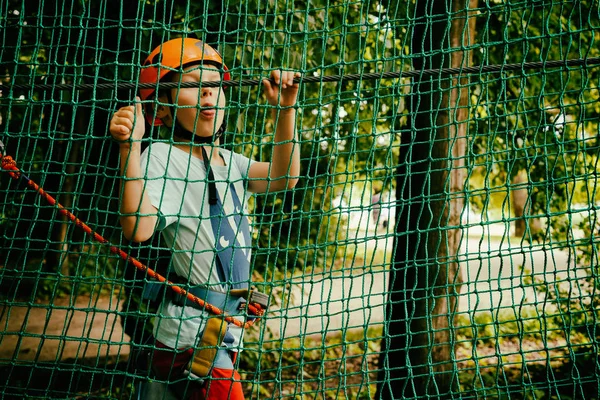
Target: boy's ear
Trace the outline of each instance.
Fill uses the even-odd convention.
[[[170,112],[169,108],[163,105],[158,105],[156,111],[156,117],[162,119],[170,113]],[[168,101],[166,97],[167,96],[159,96],[158,98],[158,102],[162,103],[166,103]]]
[[[162,105],[159,105],[157,109],[156,116],[156,117],[160,119],[164,119],[166,116],[170,114],[168,108]]]
[[[156,117],[160,119],[167,117],[168,119],[169,115],[170,117],[171,111],[168,107],[161,104],[160,104],[156,106],[152,105],[152,107],[156,107]],[[159,96],[158,98],[158,102],[161,103],[165,103],[168,101],[166,96]]]

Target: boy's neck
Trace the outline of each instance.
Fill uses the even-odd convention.
[[[194,134],[184,129],[180,124],[176,124],[172,129],[167,121],[165,124],[173,130],[176,142],[175,146],[183,151],[190,153],[195,157],[202,160],[204,158],[203,153],[203,147],[210,160],[211,165],[225,165],[225,164],[219,152],[220,138],[218,133],[208,137],[195,136]],[[192,143],[196,142],[194,146]]]
[[[193,145],[190,143],[180,143],[173,145],[183,151],[190,153],[194,157],[203,160],[202,147],[204,148],[211,161],[211,165],[224,165],[224,161],[220,155],[219,149],[219,145],[218,141],[212,145],[208,146],[201,146]]]

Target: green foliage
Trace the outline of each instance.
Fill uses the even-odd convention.
[[[261,271],[267,268],[288,269],[325,266],[328,243],[344,243],[344,226],[336,225],[340,220],[332,200],[339,196],[347,196],[354,185],[375,180],[390,187],[396,157],[398,141],[391,132],[386,118],[395,118],[397,108],[394,104],[391,82],[342,82],[337,84],[303,85],[298,104],[298,127],[302,162],[301,179],[293,193],[257,196],[254,209],[255,235],[258,245],[254,264]],[[295,2],[286,12],[247,14],[244,21],[247,26],[260,27],[277,25],[282,30],[241,32],[234,29],[239,22],[234,14],[225,22],[231,27],[221,39],[227,63],[234,72],[239,69],[248,78],[264,77],[270,69],[282,67],[300,70],[306,75],[318,74],[322,75],[380,71],[401,68],[399,61],[383,61],[398,53],[400,45],[389,22],[378,18],[380,14],[376,4],[338,2],[324,4]],[[233,142],[237,148],[262,160],[269,160],[273,125],[268,119],[270,111],[255,88],[243,88],[231,94],[229,125],[237,127]],[[364,57],[373,62],[361,63],[353,61]],[[259,39],[270,43],[268,47],[258,45]],[[250,11],[254,4],[247,4]]]
[[[598,200],[597,166],[599,161],[598,90],[599,68],[546,70],[543,75],[537,72],[488,76],[480,75],[472,90],[473,111],[469,149],[472,168],[468,198],[488,223],[513,220],[511,193],[515,188],[512,180],[523,171],[527,172],[524,187],[527,192],[529,209],[527,217],[540,219],[543,227],[539,235],[525,237],[523,242],[534,240],[573,255],[568,276],[530,275],[526,281],[535,289],[537,299],[544,299],[549,304],[537,321],[543,324],[545,334],[563,335],[577,343],[589,344],[598,340],[597,325],[599,305],[596,300],[598,265],[596,204]],[[495,64],[597,57],[600,53],[597,44],[600,37],[596,28],[600,22],[597,3],[592,1],[570,2],[559,5],[542,1],[514,4],[511,8],[502,3],[489,3],[478,23],[479,42],[485,41],[487,45],[474,53],[476,64]],[[493,325],[485,324],[489,337],[500,334]],[[536,271],[545,271],[545,266],[537,265]]]
[[[494,194],[503,194],[502,219],[510,217],[510,200],[507,196],[513,178],[521,171],[527,171],[527,190],[532,208],[529,215],[541,218],[546,226],[555,232],[566,223],[562,218],[577,204],[589,203],[595,196],[584,198],[577,192],[596,192],[595,167],[598,155],[598,92],[595,83],[598,79],[598,68],[580,70],[548,69],[545,74],[531,73],[520,74],[480,75],[472,91],[473,115],[470,141],[472,172],[472,182],[479,182],[470,187],[469,199],[479,210],[498,209],[498,204],[492,204]],[[597,57],[600,53],[595,43],[600,36],[592,28],[600,22],[597,13],[587,12],[596,7],[592,1],[581,1],[558,6],[539,2],[524,3],[508,7],[501,3],[490,3],[488,9],[482,10],[483,18],[477,18],[479,42],[488,43],[474,54],[476,64],[495,64]]]
[[[548,399],[558,396],[569,399],[581,398],[581,389],[586,393],[595,393],[596,378],[592,367],[598,355],[592,351],[588,338],[566,334],[564,321],[554,318],[558,315],[550,309],[542,311],[532,305],[516,309],[505,309],[495,312],[480,312],[473,315],[463,314],[458,317],[456,323],[456,360],[459,372],[458,377],[463,395],[477,393],[478,397],[494,396],[513,399]],[[578,378],[582,381],[581,386],[571,383],[574,368],[578,370]],[[553,371],[551,383],[545,384],[549,371]]]
[[[401,50],[400,41],[377,3],[345,2],[292,2],[284,9],[274,2],[213,3],[209,2],[173,3],[156,1],[121,4],[117,7],[104,7],[102,2],[75,2],[69,13],[69,23],[50,20],[56,11],[50,2],[41,2],[40,7],[9,0],[2,23],[8,28],[19,31],[4,41],[3,59],[15,59],[18,63],[0,65],[1,72],[13,83],[43,82],[48,83],[135,82],[141,62],[153,47],[166,40],[181,36],[197,37],[213,44],[221,50],[234,79],[266,77],[274,68],[292,68],[308,76],[396,70],[403,67],[397,56]],[[301,180],[294,193],[258,196],[254,200],[253,216],[257,249],[254,262],[258,270],[324,266],[329,243],[344,240],[345,231],[333,204],[335,197],[348,197],[354,184],[375,181],[381,187],[391,189],[398,142],[386,119],[398,117],[395,81],[368,82],[362,81],[303,86],[298,105],[298,126],[302,163]],[[60,194],[59,200],[77,211],[78,216],[100,229],[103,235],[120,241],[116,216],[118,189],[116,152],[105,132],[111,112],[117,107],[131,101],[134,93],[126,91],[97,91],[92,99],[89,94],[59,91],[23,93],[15,91],[0,99],[11,113],[4,116],[3,139],[19,166],[51,193]],[[1,210],[7,219],[0,227],[3,237],[14,237],[12,248],[26,248],[32,257],[37,251],[47,270],[59,270],[62,257],[61,222],[51,208],[33,204],[35,195],[23,193],[23,188],[3,174],[0,185],[10,190]],[[228,91],[228,146],[260,160],[269,160],[273,133],[272,109],[262,100],[260,87],[245,87]],[[31,232],[37,240],[25,245],[31,226],[17,216],[19,209],[16,204],[40,213]],[[27,262],[10,252],[4,263]],[[73,37],[72,26],[83,27],[78,38]],[[239,6],[244,9],[244,17],[230,11]],[[50,243],[42,239],[49,231],[54,238]],[[83,241],[81,233],[73,232],[73,237]]]
[[[562,325],[553,325],[547,321],[542,317],[542,313],[534,307],[524,307],[519,309],[501,309],[497,311],[491,312],[486,311],[478,312],[471,316],[461,315],[456,324],[459,342],[465,340],[490,346],[494,346],[497,341],[516,340],[521,342],[532,341],[537,341],[548,338],[548,334],[552,335],[552,332],[557,330]]]
[[[355,400],[372,398],[375,392],[376,372],[375,361],[377,357],[382,330],[380,326],[346,331],[321,337],[296,337],[283,340],[278,338],[275,332],[264,329],[260,336],[255,334],[245,340],[246,350],[240,368],[242,378],[253,384],[247,390],[248,398],[271,398],[275,397],[335,399],[341,397]]]
[[[458,327],[460,346],[470,347],[475,364],[460,369],[462,385],[478,394],[493,386],[499,398],[509,393],[500,388],[517,381],[523,399],[543,396],[533,387],[522,388],[525,378],[505,375],[497,365],[489,368],[481,350],[530,341],[538,343],[568,336],[575,367],[584,370],[587,363],[598,362],[592,350],[598,339],[598,223],[596,214],[599,116],[598,68],[479,75],[470,82],[472,113],[469,129],[467,171],[471,185],[464,194],[487,222],[510,220],[512,180],[520,171],[527,171],[526,188],[533,207],[529,214],[543,220],[546,229],[538,239],[554,248],[563,247],[573,251],[578,273],[576,285],[549,281],[533,275],[525,280],[555,308],[510,310],[476,315]],[[136,82],[142,60],[155,45],[178,36],[198,37],[221,49],[234,80],[266,77],[273,68],[292,68],[308,76],[408,70],[412,59],[422,55],[410,54],[411,28],[418,23],[410,12],[416,2],[292,1],[171,2],[156,0],[132,2],[78,1],[67,3],[4,1],[0,21],[4,32],[0,72],[3,82],[60,84]],[[300,185],[292,192],[257,196],[252,199],[255,275],[272,291],[282,290],[298,270],[339,267],[340,252],[356,250],[346,220],[339,209],[339,198],[354,206],[364,207],[374,189],[393,191],[400,136],[389,127],[404,127],[411,116],[402,97],[411,91],[411,82],[403,79],[302,85],[298,106],[298,127],[302,164]],[[116,149],[105,133],[113,109],[131,102],[135,94],[129,90],[63,91],[4,90],[0,98],[2,141],[23,170],[101,234],[124,248],[117,219],[118,178]],[[123,277],[123,264],[98,246],[20,183],[4,174],[0,176],[0,277],[5,298],[12,299],[30,286],[33,299],[67,294],[73,297],[121,284],[129,290],[139,290],[139,277]],[[324,338],[280,338],[268,330],[247,342],[251,349],[242,357],[244,376],[252,385],[252,393],[268,397],[276,393],[297,396],[368,398],[373,396],[373,373],[381,332],[344,332]],[[592,57],[598,56],[598,2],[502,1],[483,1],[476,12],[478,38],[473,48],[475,65]],[[257,87],[228,90],[228,146],[258,160],[270,160],[273,134],[272,108],[264,102]],[[149,317],[151,307],[133,311],[137,291],[123,316]],[[131,390],[125,386],[114,390],[115,397]],[[148,133],[147,142],[161,134],[155,130]],[[510,359],[509,366],[526,361]],[[324,378],[336,376],[333,386]],[[509,355],[522,357],[521,350]]]

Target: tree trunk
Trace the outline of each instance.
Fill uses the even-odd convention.
[[[64,182],[61,189],[62,195],[57,199],[67,210],[72,211],[75,182],[77,179],[76,168],[80,167],[79,163],[81,143],[80,141],[73,141],[70,146],[64,142],[61,146],[65,148],[58,161],[68,157],[66,167],[62,171],[65,175]],[[55,270],[60,272],[62,276],[70,276],[69,268],[71,244],[68,237],[68,231],[72,224],[70,220],[66,216],[57,214],[60,222],[55,226],[53,237],[57,244],[57,251],[56,260],[52,261],[56,263]],[[76,111],[75,124],[71,131],[79,133],[87,132],[89,128],[89,112],[83,107],[75,108]],[[70,139],[67,133],[64,138],[66,143]],[[85,100],[86,95],[82,94],[79,100]]]
[[[526,170],[522,170],[512,178],[512,182],[511,197],[515,222],[514,236],[518,238],[522,238],[526,236],[529,239],[537,234],[541,231],[541,224],[539,218],[532,218],[532,205],[528,190],[526,186],[528,182],[528,176]]]
[[[66,209],[72,211],[73,199],[73,195],[75,168],[77,162],[79,158],[80,146],[80,141],[75,141],[70,152],[68,164],[66,170],[65,182],[63,187],[62,204]],[[70,248],[70,243],[67,237],[68,230],[72,223],[66,216],[61,215],[60,218],[61,222],[58,229],[58,233],[56,239],[58,243],[58,247],[59,253],[62,257],[62,261],[60,267],[61,276],[69,276]],[[78,128],[81,128],[82,117],[78,116]]]
[[[524,236],[526,229],[526,221],[524,216],[524,212],[528,196],[526,188],[517,188],[528,180],[527,179],[525,171],[519,171],[519,173],[513,177],[511,194],[514,216],[515,220],[514,224],[515,228],[514,235],[520,239]]]
[[[465,161],[469,95],[467,78],[458,79],[447,77],[433,77],[414,82],[410,100],[411,129],[402,133],[397,181],[397,229],[394,245],[394,261],[390,275],[389,295],[386,312],[386,325],[382,347],[377,398],[421,398],[426,395],[444,397],[458,389],[458,378],[453,358],[455,342],[452,332],[457,306],[457,298],[462,280],[456,259],[461,240],[460,219],[464,206]],[[474,39],[475,19],[469,10],[475,10],[478,1],[470,0],[470,4],[451,2],[451,10],[445,0],[417,1],[413,37],[413,54],[424,54],[414,62],[414,69],[468,66],[472,57],[460,48],[472,45]],[[453,12],[450,31],[447,16]],[[448,47],[456,51],[447,53]]]

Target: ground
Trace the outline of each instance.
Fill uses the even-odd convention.
[[[385,296],[388,284],[384,261],[391,255],[389,244],[371,240],[357,243],[354,249],[346,249],[352,257],[348,266],[330,271],[311,271],[288,279],[270,312],[268,322],[252,328],[257,337],[256,351],[248,350],[243,356],[242,373],[250,397],[274,395],[285,398],[308,393],[321,398],[336,398],[338,391],[354,392],[353,398],[372,397],[375,384]],[[509,325],[497,320],[496,308],[511,308],[502,301],[527,305],[528,293],[523,288],[523,274],[518,272],[520,264],[530,269],[543,267],[544,273],[562,273],[568,265],[561,252],[552,252],[552,264],[546,263],[547,250],[535,248],[525,254],[501,234],[499,241],[465,240],[465,259],[461,260],[466,279],[460,311],[463,316],[475,311],[487,310],[490,320],[467,320],[461,325],[469,329],[457,330],[459,337],[456,356],[462,390],[495,390],[512,398],[543,398],[544,386],[564,398],[595,398],[578,396],[576,384],[587,371],[590,388],[598,394],[594,369],[577,368],[577,363],[589,363],[592,358],[576,356],[575,341],[550,340],[542,335],[541,327],[516,327],[516,332],[496,332],[496,327]],[[126,373],[130,349],[128,336],[123,333],[120,318],[124,300],[120,294],[56,298],[53,303],[17,301],[0,302],[0,373],[7,381],[3,395],[22,392],[25,387],[34,388],[44,397],[51,392],[54,397],[75,393],[92,393],[105,395],[108,387],[113,392],[130,393],[132,381]],[[347,333],[376,327],[379,333],[348,339]],[[533,322],[532,318],[518,318],[515,314],[507,320],[516,326],[515,321]],[[378,259],[365,256],[378,249]],[[479,254],[486,254],[486,263],[482,263]],[[524,393],[523,382],[531,383]],[[589,354],[588,349],[582,349],[582,354]],[[581,377],[575,379],[573,370]]]
[[[118,297],[102,295],[90,298],[79,298],[74,302],[64,299],[57,299],[52,307],[43,303],[29,304],[21,303],[2,309],[0,323],[4,332],[0,339],[0,375],[8,379],[3,391],[3,399],[21,398],[26,387],[28,398],[71,397],[76,392],[87,398],[91,392],[95,397],[130,398],[133,381],[128,373],[129,338],[123,334],[118,314],[123,302]],[[354,333],[336,330],[323,337],[316,335],[279,340],[272,336],[266,336],[257,326],[257,342],[264,343],[261,351],[248,350],[243,359],[241,370],[248,398],[298,398],[339,398],[360,399],[373,397],[377,380],[380,328]],[[478,340],[462,336],[460,329],[456,357],[462,393],[495,393],[510,399],[547,398],[560,393],[561,398],[596,398],[582,393],[597,393],[597,380],[593,372],[571,362],[573,349],[563,340],[548,342],[516,336]],[[578,356],[577,361],[589,366],[591,359]],[[585,372],[593,374],[582,383]],[[579,383],[573,376],[575,366],[577,372]],[[526,389],[522,383],[529,382]]]
[[[0,339],[0,363],[11,361],[35,361],[76,360],[112,356],[127,359],[129,351],[129,337],[123,333],[118,314],[122,306],[122,301],[116,296],[99,295],[92,297],[78,297],[77,299],[61,298],[55,300],[53,305],[44,302],[30,303],[11,302],[10,306],[4,305],[0,315],[0,324],[2,332]]]

